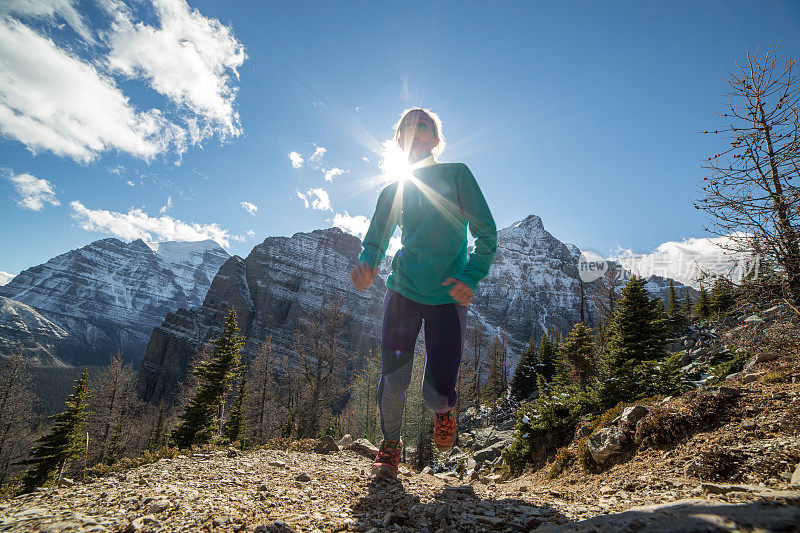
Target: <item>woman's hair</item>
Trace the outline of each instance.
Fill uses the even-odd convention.
[[[445,138],[442,132],[442,122],[439,116],[434,112],[428,109],[416,107],[414,108],[406,109],[401,115],[399,119],[394,126],[395,132],[395,141],[399,144],[400,127],[411,118],[406,118],[411,114],[421,113],[430,118],[434,125],[434,133],[439,139],[439,144],[431,151],[436,160],[444,150],[446,143]]]

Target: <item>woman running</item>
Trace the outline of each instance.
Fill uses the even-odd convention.
[[[487,275],[496,250],[497,231],[491,212],[473,175],[464,163],[437,163],[436,158],[444,148],[441,122],[436,114],[426,109],[415,108],[404,112],[396,127],[395,140],[407,155],[412,175],[388,184],[381,192],[356,266],[351,273],[351,280],[359,292],[371,285],[386,251],[389,240],[399,224],[402,232],[402,247],[395,255],[386,284],[388,290],[384,299],[381,343],[382,369],[378,392],[383,440],[372,468],[374,475],[396,476],[402,447],[401,428],[406,392],[410,383],[415,342],[424,321],[426,360],[422,389],[426,404],[434,413],[434,441],[440,451],[448,451],[455,441],[457,430],[454,408],[457,398],[456,383],[466,331],[467,307],[471,302],[478,282]],[[467,226],[475,239],[474,251],[468,254]]]

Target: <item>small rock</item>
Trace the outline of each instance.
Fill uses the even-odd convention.
[[[748,317],[744,320],[744,322],[749,324],[754,323],[758,323],[763,322],[763,319],[758,316],[754,314]]]
[[[264,484],[263,483],[259,485],[257,489],[258,492],[263,492],[268,490],[268,487]]]
[[[614,494],[618,491],[617,490],[616,488],[610,485],[605,485],[600,488],[600,493],[603,495],[609,495]]]
[[[393,524],[400,524],[404,523],[407,519],[407,514],[400,512],[387,512],[384,516],[382,522],[382,526],[385,528]]]
[[[231,458],[234,457],[238,456],[240,453],[237,449],[233,447],[229,447],[227,450],[227,457]]]
[[[435,523],[441,524],[443,521],[446,524],[452,521],[452,514],[449,507],[443,506],[438,508],[435,515],[434,519]]]
[[[370,459],[374,459],[378,452],[378,448],[373,445],[369,440],[361,438],[357,440],[350,445],[347,449],[354,451],[361,454]]]
[[[338,446],[332,437],[327,434],[320,439],[318,444],[314,447],[314,452],[321,454],[334,453],[340,451]]]
[[[800,486],[800,464],[798,464],[791,478],[790,483],[791,485]]]
[[[269,467],[270,466],[282,468],[286,468],[287,464],[283,462],[278,460],[273,460],[268,462]]]
[[[71,487],[75,485],[75,481],[69,478],[63,477],[60,481],[58,486],[62,486]]]
[[[758,364],[774,360],[777,356],[777,354],[773,352],[761,352],[751,357],[744,366],[744,370],[748,371]]]
[[[215,517],[212,519],[212,523],[214,527],[221,527],[229,523],[230,519],[227,517]]]
[[[518,491],[523,493],[528,491],[529,490],[527,485],[521,485],[518,487]]]
[[[169,500],[159,500],[151,503],[150,504],[147,510],[148,514],[157,514],[162,512],[169,508],[170,504]]]
[[[474,487],[471,485],[456,485],[454,486],[448,486],[444,487],[444,490],[450,492],[461,494],[474,494]]]
[[[422,474],[433,475],[434,473],[431,467],[429,466],[425,466],[422,470],[421,472]]]
[[[303,472],[304,473],[301,473],[295,477],[295,481],[304,482],[310,482],[311,478],[307,473]]]
[[[337,444],[340,449],[342,448],[346,448],[352,444],[353,442],[352,436],[349,434],[345,434],[337,443]]]
[[[756,372],[754,373],[746,374],[741,378],[742,382],[746,384],[749,383],[757,381],[760,377],[766,374],[766,372],[761,371],[763,372]]]
[[[478,515],[474,517],[478,523],[494,528],[498,528],[504,524],[504,520],[496,517],[484,515]]]
[[[756,423],[752,420],[743,420],[741,424],[741,427],[746,430],[750,431],[756,429]]]

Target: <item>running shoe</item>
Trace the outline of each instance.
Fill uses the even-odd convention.
[[[373,475],[383,477],[397,477],[398,465],[403,445],[402,440],[384,440],[381,445],[375,460],[372,466],[372,471]]]
[[[434,433],[434,439],[437,449],[441,452],[445,452],[451,449],[454,443],[457,433],[457,424],[453,408],[449,412],[441,414],[435,412]]]

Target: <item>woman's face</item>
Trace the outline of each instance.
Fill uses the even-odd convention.
[[[410,112],[404,118],[400,126],[397,139],[401,149],[409,153],[428,154],[439,144],[439,139],[435,131],[435,125],[433,121],[426,113],[420,112]]]

